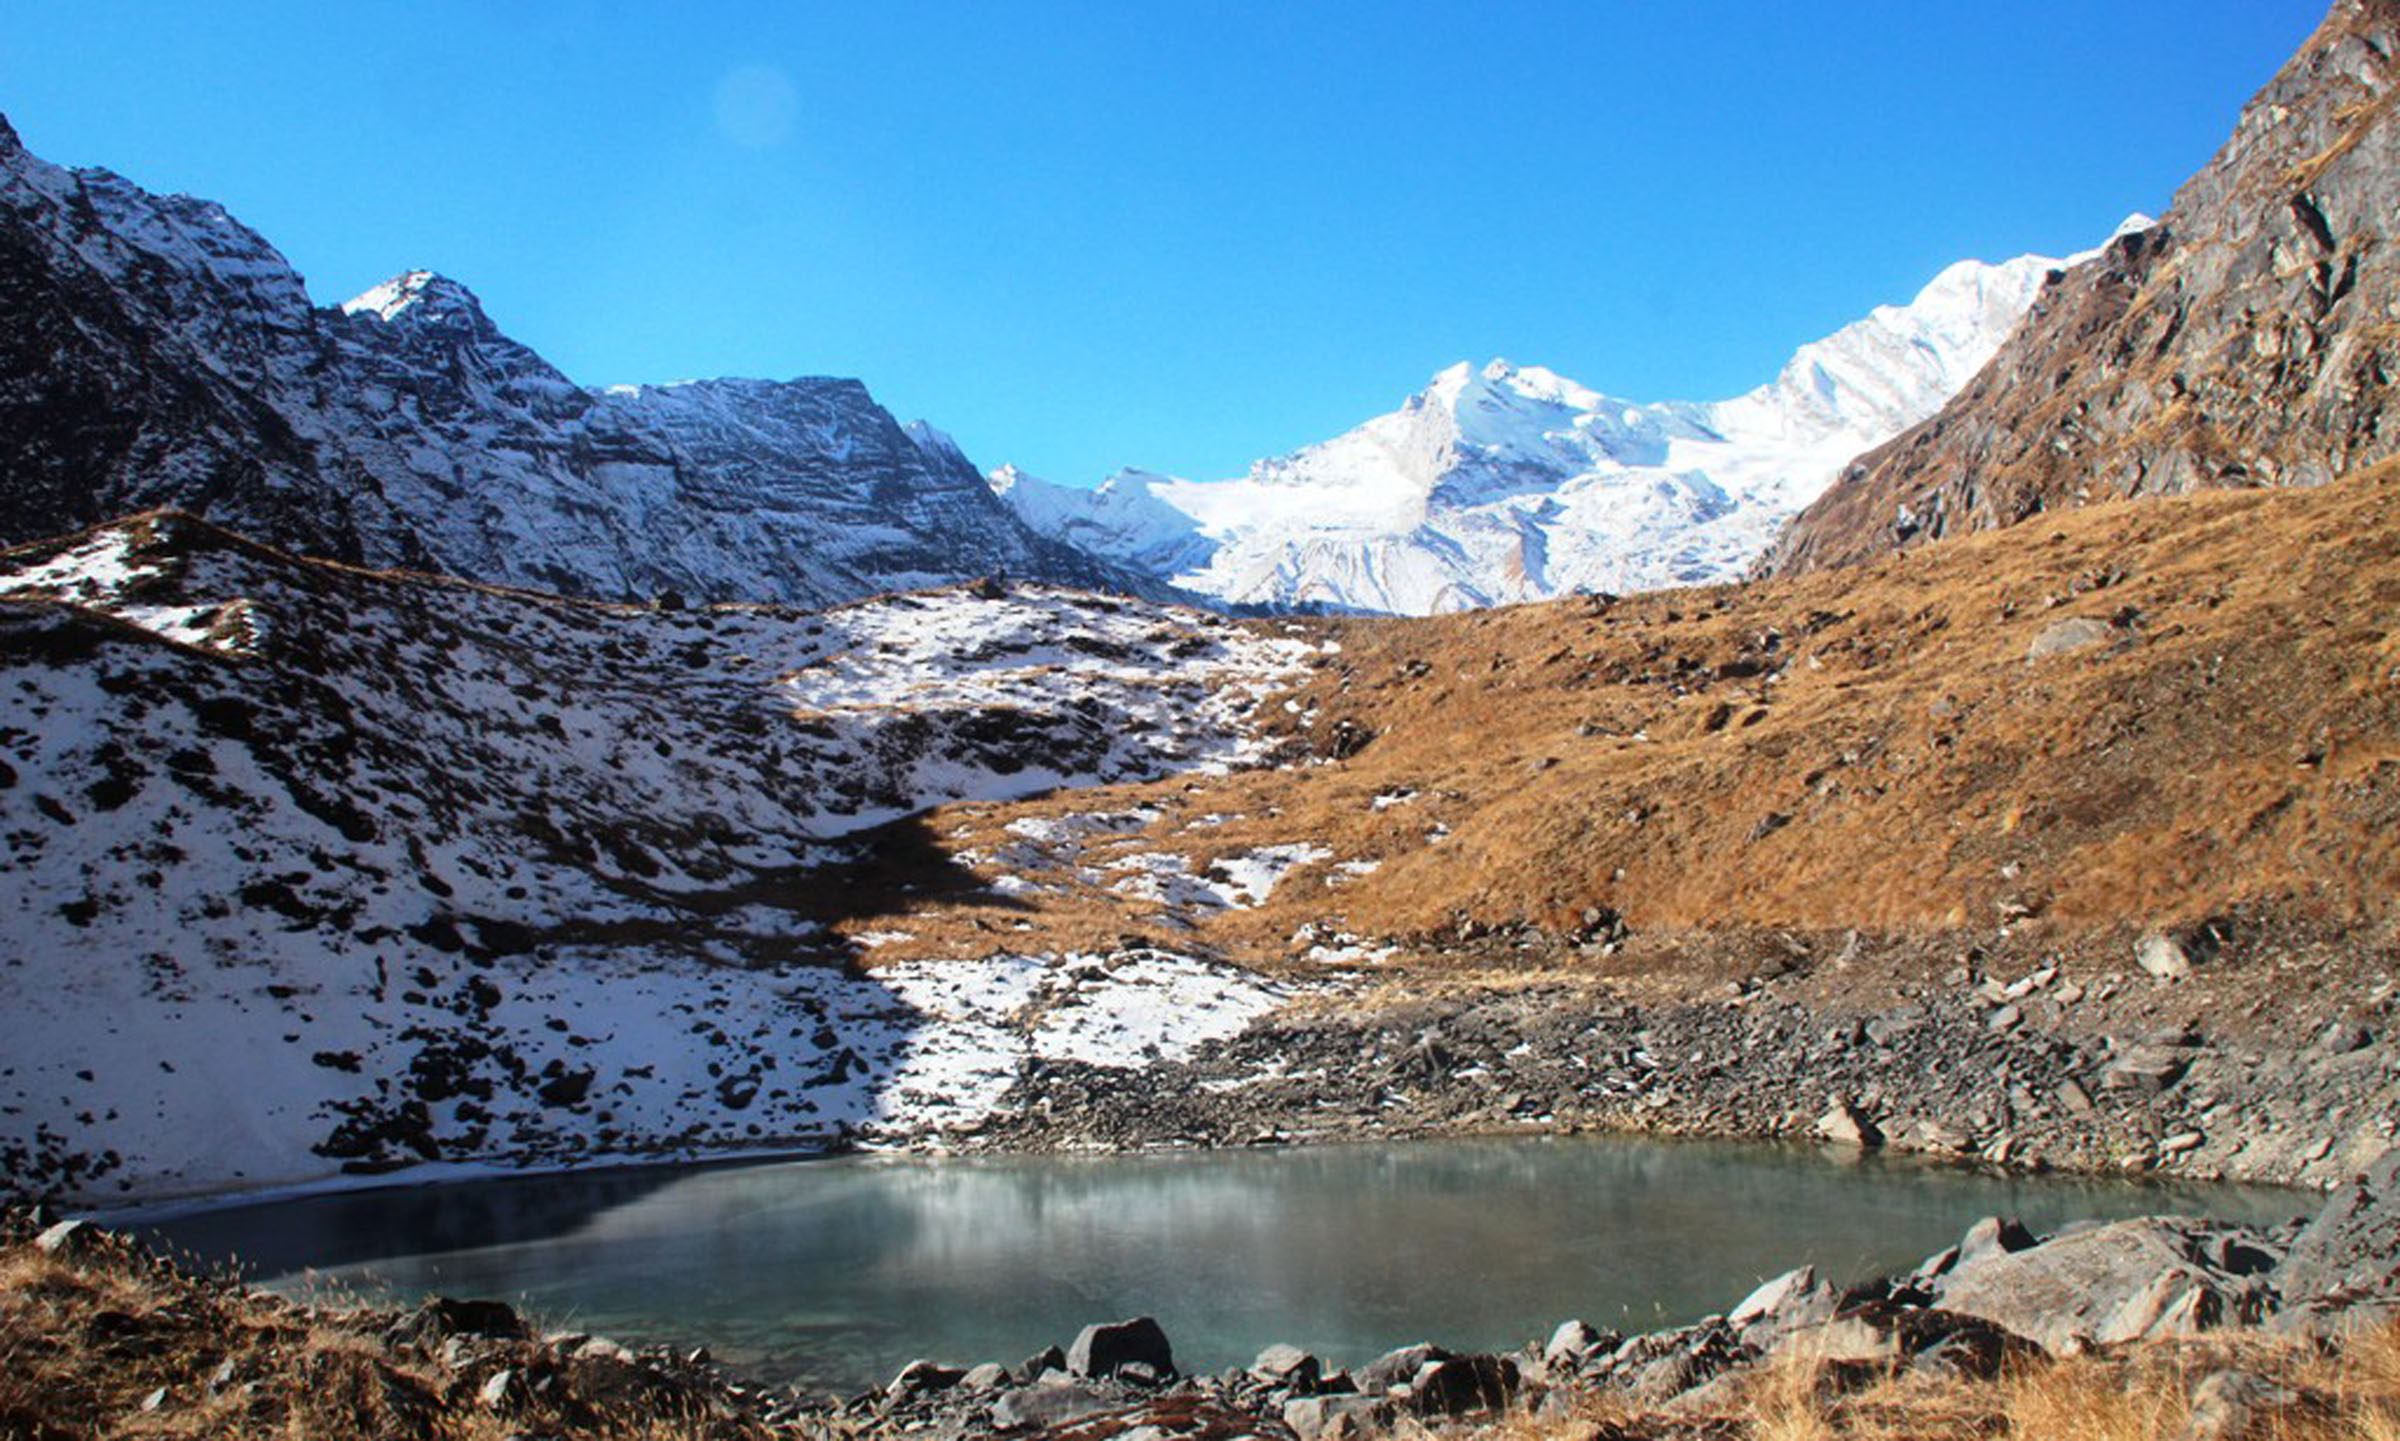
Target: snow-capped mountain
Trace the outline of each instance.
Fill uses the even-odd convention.
[[[1032,533],[999,503],[955,444],[918,443],[854,379],[729,380],[601,389],[583,388],[495,327],[466,286],[427,271],[408,272],[337,309],[312,306],[300,278],[270,244],[210,201],[152,194],[108,171],[63,169],[32,156],[0,120],[0,544],[51,535],[153,506],[174,505],[291,549],[379,566],[401,566],[587,596],[657,595],[819,604],[995,572],[1124,590],[1137,580]]]
[[[1943,271],[1907,306],[1888,306],[1797,352],[1773,381],[1732,401],[1643,403],[1601,394],[1539,367],[1454,365],[1396,410],[1324,443],[1255,464],[1242,478],[1201,483],[1128,471],[1087,492],[1002,469],[992,487],[1033,529],[1129,565],[1156,570],[1190,591],[1228,603],[1423,614],[1535,599],[1581,589],[1620,591],[1734,579],[1770,544],[1780,527],[1828,486],[1845,462],[1931,413],[1985,364],[2057,268],[2081,261],[2028,256],[1997,265],[1966,260]]]
[[[167,512],[0,554],[0,1174],[17,1186],[87,1201],[288,1185],[430,1161],[532,1162],[817,1143],[856,1130],[911,1133],[978,1120],[1032,1055],[1120,1059],[1238,1028],[1276,987],[1167,954],[1004,955],[858,972],[837,928],[891,858],[870,829],[935,804],[1243,766],[1267,751],[1249,716],[1315,649],[1202,613],[1042,586],[974,587],[883,597],[828,611],[605,605],[295,559]]]

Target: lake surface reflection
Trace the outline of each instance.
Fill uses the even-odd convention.
[[[2075,1178],[2016,1178],[1810,1149],[1565,1138],[1107,1158],[839,1159],[538,1178],[346,1195],[210,1212],[158,1226],[165,1239],[215,1260],[240,1256],[261,1280],[290,1291],[319,1279],[404,1301],[433,1292],[518,1299],[551,1325],[641,1342],[706,1343],[725,1362],[760,1377],[849,1391],[880,1383],[910,1358],[1015,1363],[1093,1321],[1157,1315],[1187,1371],[1246,1364],[1266,1343],[1288,1340],[1350,1365],[1416,1339],[1481,1348],[1515,1347],[1571,1315],[1628,1330],[1680,1323],[1732,1306],[1757,1281],[1805,1262],[1853,1279],[1914,1265],[1986,1214],[2014,1215],[2040,1231],[2077,1219],[2171,1212],[2273,1222],[2312,1210],[2311,1196],[2268,1188],[2156,1186]]]

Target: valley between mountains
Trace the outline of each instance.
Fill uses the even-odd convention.
[[[2400,3],[2341,0],[2167,213],[2074,260],[1955,266],[1918,297],[1804,349],[1775,382],[1717,404],[1628,404],[1531,366],[1457,366],[1393,414],[1224,482],[1128,474],[1093,493],[978,469],[937,429],[900,423],[846,379],[582,387],[503,334],[458,282],[413,271],[341,308],[317,307],[271,245],[212,204],[42,162],[0,134],[0,1183],[19,1200],[104,1212],[521,1171],[847,1150],[1129,1150],[1600,1130],[1884,1147],[1973,1165],[2345,1187],[2307,1231],[2150,1230],[2093,1273],[1982,1287],[1989,1266],[2099,1244],[1987,1231],[1870,1296],[1794,1276],[1740,1321],[1526,1355],[1524,1374],[1629,1384],[1660,1406],[1772,1356],[1795,1328],[1868,1327],[1878,1376],[1954,1342],[1952,1303],[1992,1324],[1987,1368],[2268,1320],[2322,1339],[2389,1324],[2400,1290],[2400,667],[2400,466],[2386,414],[2400,350],[2392,177],[2400,172]],[[1348,1435],[1296,1362],[1139,1415],[1160,1434]],[[430,1320],[376,1335],[523,1408],[525,1367],[569,1364],[513,1330],[449,1347]],[[70,1262],[176,1287],[88,1234],[14,1216],[7,1264],[65,1294]],[[1502,1373],[1422,1354],[1355,1409],[1362,1427]],[[895,1385],[873,1418],[982,1435],[935,1369]],[[767,1423],[678,1371],[728,1435]],[[1668,1422],[1594,1436],[1734,1434]]]

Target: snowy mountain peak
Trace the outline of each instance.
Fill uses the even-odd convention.
[[[941,465],[973,469],[972,463],[956,439],[946,432],[921,419],[907,422],[902,428],[905,435],[929,461]]]
[[[440,320],[464,315],[480,321],[486,319],[480,302],[466,286],[434,271],[413,269],[380,284],[345,303],[340,309],[348,315],[371,314],[387,322],[398,322],[404,314],[417,321]]]
[[[1032,527],[1117,559],[1181,557],[1176,585],[1235,604],[1302,605],[1415,614],[1537,599],[1580,588],[1620,591],[1733,579],[1850,459],[1933,412],[1991,358],[2057,267],[2079,262],[2030,255],[1998,265],[1966,260],[1942,270],[1905,305],[1889,305],[1796,352],[1773,380],[1743,397],[1711,403],[1623,401],[1550,371],[1501,359],[1449,366],[1397,409],[1314,446],[1256,462],[1242,478],[1210,482],[1121,477],[1092,492],[1019,480],[997,490]]]

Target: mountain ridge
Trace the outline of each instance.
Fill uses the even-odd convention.
[[[1769,382],[1727,401],[1634,402],[1598,392],[1547,369],[1498,361],[1450,366],[1396,409],[1319,444],[1259,461],[1241,479],[1200,482],[1127,470],[1087,493],[1007,469],[993,474],[994,486],[1031,527],[1128,564],[1169,565],[1176,584],[1222,602],[1416,615],[1531,600],[1578,590],[1623,591],[1734,578],[1849,458],[1929,413],[1983,364],[2054,271],[2097,252],[2061,260],[2032,255],[1997,264],[1963,260],[1943,269],[1905,305],[1883,305],[1831,335],[1801,346]],[[2148,224],[2136,215],[2118,233]]]
[[[1129,592],[1163,589],[1029,532],[995,498],[957,447],[921,448],[855,379],[711,380],[664,386],[584,388],[503,332],[465,284],[429,271],[405,271],[340,307],[316,307],[285,257],[216,202],[153,194],[106,170],[67,170],[27,153],[10,128],[0,140],[0,496],[8,501],[0,542],[27,540],[170,504],[307,554],[606,598],[660,594],[817,604],[997,572]]]

